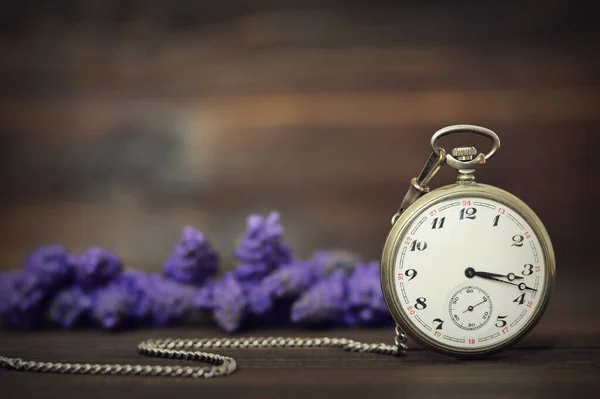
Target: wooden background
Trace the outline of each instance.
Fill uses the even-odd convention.
[[[93,243],[117,250],[131,266],[158,271],[186,223],[207,232],[215,246],[225,254],[225,266],[231,266],[231,253],[244,228],[247,213],[280,210],[288,239],[301,257],[318,248],[345,247],[377,260],[391,219],[412,177],[418,173],[429,154],[429,136],[440,127],[456,123],[475,123],[494,129],[503,139],[502,149],[479,174],[479,180],[511,191],[530,204],[546,224],[556,246],[559,274],[568,284],[571,277],[599,276],[595,255],[600,169],[597,164],[600,89],[599,29],[592,9],[576,8],[566,1],[522,2],[509,7],[506,2],[477,2],[448,5],[436,2],[289,1],[58,1],[4,1],[0,7],[0,268],[16,267],[27,252],[42,243],[59,242],[78,252]],[[432,185],[451,183],[454,174],[446,170]],[[484,150],[486,141],[464,137],[462,143],[474,143]],[[448,139],[445,145],[462,144]]]
[[[598,391],[600,307],[597,243],[600,168],[597,153],[600,148],[600,28],[593,8],[575,7],[566,0],[506,2],[377,1],[295,0],[183,0],[157,1],[77,0],[5,0],[0,3],[0,270],[17,267],[26,253],[45,242],[59,242],[78,252],[92,243],[112,248],[124,257],[129,266],[158,271],[186,223],[204,230],[225,257],[224,266],[232,266],[231,254],[251,212],[281,211],[287,238],[301,257],[318,248],[346,247],[378,260],[391,217],[401,202],[411,177],[417,174],[430,153],[429,138],[436,129],[455,123],[481,124],[496,131],[502,138],[502,149],[478,175],[481,181],[507,189],[525,200],[544,221],[556,246],[558,275],[556,290],[545,317],[517,348],[482,362],[459,362],[411,347],[411,355],[402,360],[322,350],[230,351],[240,362],[240,374],[224,380],[191,382],[145,378],[47,376],[0,371],[1,391],[11,397],[53,395],[150,397],[205,395],[217,397],[399,397],[565,397]],[[158,332],[144,330],[116,336],[92,331],[65,332],[0,333],[0,354],[38,360],[139,363],[133,347],[141,339],[162,336],[202,337],[222,332],[193,327]],[[368,341],[391,340],[390,330],[339,331],[342,336]],[[474,144],[483,150],[487,142],[462,136],[461,141],[446,140],[444,145]],[[452,183],[454,173],[445,170],[431,185]],[[333,332],[284,331],[282,335],[339,335]]]

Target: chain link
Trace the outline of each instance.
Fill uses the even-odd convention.
[[[407,350],[406,341],[406,334],[396,325],[395,346],[382,343],[365,343],[344,338],[259,337],[239,338],[181,339],[169,339],[147,340],[140,343],[137,349],[140,354],[151,357],[189,360],[211,364],[204,367],[114,364],[62,363],[30,361],[0,356],[0,367],[13,370],[35,372],[71,374],[156,376],[170,377],[209,378],[225,376],[232,374],[236,371],[237,365],[234,358],[217,354],[199,351],[204,349],[223,348],[303,348],[326,347],[340,348],[346,351],[374,353],[392,356],[404,356]]]

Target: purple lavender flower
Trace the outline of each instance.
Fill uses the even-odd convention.
[[[293,303],[291,310],[291,321],[297,324],[308,325],[339,324],[343,318],[344,302],[347,294],[346,279],[347,279],[343,270],[336,270],[312,287]]]
[[[248,305],[242,285],[236,278],[233,273],[227,273],[214,289],[213,306],[213,317],[217,324],[226,331],[231,332],[239,329],[242,325],[248,315]]]
[[[282,319],[281,315],[285,314],[289,318],[290,311],[293,301],[303,294],[321,279],[325,279],[329,275],[334,272],[341,276],[347,276],[351,271],[357,258],[346,251],[318,251],[311,259],[302,261],[298,260],[280,267],[264,278],[261,283],[248,293],[249,306],[253,313],[259,315],[268,314],[275,321]]]
[[[52,290],[68,285],[73,279],[74,271],[75,256],[68,252],[67,248],[57,245],[46,245],[36,249],[27,256],[24,263],[24,270],[28,273],[36,275],[39,280],[39,283],[47,287]]]
[[[270,311],[273,307],[274,303],[269,294],[263,287],[261,284],[248,284],[244,287],[245,297],[247,298],[248,308],[251,313],[255,315],[263,315]]]
[[[236,251],[236,257],[239,262],[238,266],[235,272],[236,277],[242,281],[257,281],[280,266],[288,263],[292,260],[291,251],[289,246],[281,242],[283,232],[283,228],[280,223],[280,215],[276,212],[272,212],[265,218],[259,215],[250,215],[247,220],[247,230]]]
[[[154,325],[159,326],[164,326],[174,324],[183,321],[191,312],[193,308],[193,303],[197,288],[189,285],[179,283],[160,275],[151,275],[148,294],[152,311],[152,320]]]
[[[296,298],[316,283],[318,279],[314,262],[308,261],[302,261],[298,260],[293,262],[288,265],[283,266],[267,276],[262,280],[262,288],[271,298]]]
[[[207,278],[214,275],[218,270],[218,256],[216,252],[210,245],[204,234],[190,226],[186,226],[183,230],[181,239],[176,246],[164,266],[165,275],[179,282],[201,286]]]
[[[92,308],[92,317],[102,328],[111,330],[122,328],[130,324],[133,319],[133,304],[123,285],[119,282],[113,282],[97,290],[94,296],[94,302]]]
[[[214,304],[214,292],[216,287],[218,283],[213,280],[209,280],[203,286],[199,288],[194,296],[192,304],[194,311],[212,311]]]
[[[122,263],[117,254],[112,251],[98,247],[90,247],[80,256],[75,266],[76,278],[79,285],[86,290],[92,290],[107,284],[116,278],[122,272]]]
[[[334,271],[342,269],[347,276],[352,274],[356,266],[361,260],[359,256],[346,250],[337,249],[335,250],[324,250],[316,251],[311,258],[311,262],[314,266],[315,272],[318,276],[325,276],[330,274]]]
[[[212,310],[214,320],[226,331],[235,331],[248,324],[264,326],[283,319],[287,319],[289,307],[282,318],[281,309],[275,307],[274,301],[258,282],[250,281],[243,282],[238,280],[233,272],[228,272],[220,282],[214,282],[198,290],[194,298],[194,310]]]
[[[387,308],[383,295],[380,282],[380,267],[378,262],[370,262],[370,263],[357,266],[353,274],[348,278],[347,283],[348,290],[347,294],[345,319],[347,324],[352,325],[376,325],[393,324],[393,320]]]
[[[150,276],[144,272],[133,270],[127,270],[120,275],[116,281],[121,284],[132,305],[132,316],[136,323],[142,323],[150,322],[152,317],[152,301],[150,297],[150,294],[152,290],[152,284]]]
[[[92,302],[91,297],[82,291],[80,287],[75,286],[59,293],[51,302],[49,306],[48,319],[66,329],[70,329],[74,327],[79,323],[84,322],[89,316]]]
[[[39,275],[32,273],[23,271],[15,275],[6,276],[7,281],[4,283],[8,289],[3,295],[2,316],[4,323],[9,326],[16,328],[29,328],[39,324],[43,321],[43,313],[45,309],[49,298],[51,294],[48,290],[47,283],[44,279],[45,275]]]
[[[43,314],[49,300],[56,290],[72,282],[74,258],[65,248],[57,245],[47,245],[39,248],[30,253],[25,260],[23,270],[7,274],[2,277],[0,300],[0,310],[5,324],[18,328],[27,328],[40,324],[43,320]]]

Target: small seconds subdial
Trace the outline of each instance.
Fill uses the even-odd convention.
[[[476,286],[469,285],[461,288],[452,295],[449,305],[449,313],[452,320],[459,328],[470,331],[479,329],[485,325],[490,320],[492,313],[492,302],[490,296],[482,289]]]

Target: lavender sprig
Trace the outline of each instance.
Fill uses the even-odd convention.
[[[123,286],[120,282],[113,282],[97,290],[94,299],[94,304],[92,310],[92,315],[95,322],[103,328],[111,330],[123,328],[129,326],[133,319],[133,314],[132,310],[133,306],[131,300]]]
[[[247,299],[248,307],[249,311],[254,315],[263,315],[269,312],[274,306],[274,302],[269,293],[264,288],[261,284],[246,284],[243,290]]]
[[[347,324],[352,325],[382,325],[393,324],[393,320],[389,312],[384,299],[381,287],[380,278],[380,266],[378,262],[373,262],[357,266],[354,272],[347,280],[347,289],[346,310],[345,319]]]
[[[272,212],[265,218],[259,215],[250,215],[247,220],[247,228],[246,233],[240,242],[235,254],[239,264],[235,271],[236,277],[242,281],[258,281],[265,276],[280,266],[289,263],[292,259],[290,247],[282,242],[283,228],[280,223],[280,215],[276,212]]]
[[[333,250],[329,251],[318,251],[308,260],[297,260],[276,270],[264,278],[257,291],[264,296],[253,300],[251,304],[256,303],[264,305],[258,313],[254,308],[256,314],[262,314],[276,307],[289,313],[292,302],[302,295],[317,283],[333,273],[340,279],[352,273],[358,260],[357,256],[347,251]],[[297,308],[295,312],[301,312]],[[337,313],[341,310],[336,308]]]
[[[347,293],[347,278],[343,270],[336,270],[312,287],[293,303],[290,316],[292,323],[302,325],[319,325],[330,324],[335,325],[341,323],[343,319],[344,309],[344,303]]]
[[[248,315],[248,304],[242,284],[238,281],[233,273],[230,272],[225,274],[222,280],[218,283],[214,289],[213,300],[213,318],[218,325],[226,331],[230,332],[240,329],[245,320]]]
[[[214,275],[218,270],[218,256],[215,250],[211,246],[204,234],[190,226],[186,226],[183,230],[181,239],[178,243],[164,265],[165,274],[178,282],[200,286],[210,277]]]
[[[194,312],[201,312],[212,311],[214,307],[214,297],[215,289],[218,285],[218,282],[216,280],[208,279],[203,286],[199,288],[193,298],[192,304]]]
[[[317,269],[314,262],[297,260],[287,265],[281,267],[264,278],[261,285],[264,291],[271,297],[276,299],[283,298],[296,298],[308,289],[318,281]]]
[[[316,273],[319,277],[328,275],[337,270],[342,270],[347,277],[354,272],[356,265],[362,261],[359,256],[349,251],[340,249],[335,249],[333,250],[319,250],[314,253],[310,260],[314,267]]]
[[[152,311],[152,321],[155,326],[165,326],[180,323],[191,314],[194,299],[197,289],[193,286],[182,284],[167,278],[165,276],[156,274],[150,276],[150,283],[147,291]]]
[[[99,247],[90,247],[84,251],[82,255],[78,258],[75,269],[77,284],[85,290],[90,291],[103,286],[116,279],[122,271],[123,267],[121,260],[115,252]]]
[[[75,327],[89,318],[92,304],[91,296],[83,292],[80,287],[75,286],[59,293],[50,303],[48,313],[48,319],[52,322],[66,329],[70,329]]]
[[[152,291],[151,279],[149,275],[143,272],[135,270],[127,270],[120,275],[117,281],[121,285],[132,304],[132,317],[136,324],[146,324],[151,322],[152,318],[152,303],[150,295]]]
[[[2,319],[6,325],[16,328],[30,328],[40,324],[43,320],[43,314],[51,294],[46,279],[42,276],[29,272],[22,271],[17,274],[9,276],[10,281],[6,283],[8,290],[3,296],[4,303],[2,306]]]
[[[44,286],[49,290],[57,289],[65,286],[71,283],[74,275],[75,256],[68,252],[67,248],[57,245],[46,245],[36,249],[26,257],[23,268],[24,271],[36,276],[38,283]]]

